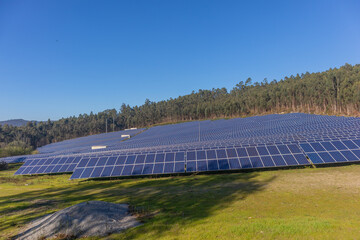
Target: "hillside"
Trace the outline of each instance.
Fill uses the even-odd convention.
[[[29,121],[22,119],[10,119],[12,120],[0,121],[0,125],[4,125],[6,124],[12,126],[17,126],[17,127],[21,126],[25,126]]]
[[[119,203],[128,203],[144,223],[143,225],[120,234],[114,234],[103,239],[258,239],[357,239],[359,235],[359,223],[360,207],[358,200],[360,185],[360,165],[326,168],[312,168],[235,173],[229,174],[197,175],[173,177],[85,181],[74,180],[69,182],[69,175],[13,176],[15,169],[0,172],[0,239],[7,239],[16,234],[18,230],[28,222],[34,219],[84,201],[98,200]]]

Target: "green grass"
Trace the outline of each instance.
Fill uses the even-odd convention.
[[[107,180],[95,181],[68,181],[70,175],[36,176],[12,176],[18,166],[6,171],[0,171],[0,239],[6,239],[15,235],[21,226],[36,218],[83,201],[98,200],[120,203],[129,203],[136,209],[158,213],[153,217],[144,219],[143,225],[119,234],[113,234],[105,239],[357,239],[360,235],[360,203],[359,199],[360,181],[360,165],[311,169],[312,168],[241,173],[184,176],[172,177]]]

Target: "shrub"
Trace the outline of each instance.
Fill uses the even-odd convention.
[[[7,170],[8,168],[8,163],[7,163],[4,161],[0,161],[0,170]]]
[[[24,142],[15,141],[10,143],[4,147],[0,148],[0,158],[3,157],[15,156],[22,155],[27,155],[32,153],[33,149],[29,146],[24,143]]]

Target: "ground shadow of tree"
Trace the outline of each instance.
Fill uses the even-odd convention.
[[[158,211],[159,213],[154,217],[145,221],[144,225],[140,227],[142,231],[128,231],[126,234],[127,238],[134,238],[139,234],[149,234],[152,236],[160,237],[175,224],[180,226],[189,224],[208,217],[216,211],[230,205],[232,202],[244,199],[251,194],[263,190],[269,182],[273,181],[274,177],[266,179],[259,178],[257,172],[250,172],[246,173],[183,176],[160,178],[126,179],[95,181],[81,181],[76,184],[70,184],[65,187],[57,187],[41,190],[28,192],[0,198],[0,207],[13,203],[30,203],[25,206],[11,207],[0,211],[0,216],[5,215],[18,214],[18,217],[12,221],[5,221],[0,227],[1,231],[15,224],[21,226],[40,215],[79,203],[85,201],[96,200],[107,201],[117,203],[128,203],[133,206],[138,207],[147,211]],[[47,207],[37,204],[38,199],[46,200],[43,204]]]

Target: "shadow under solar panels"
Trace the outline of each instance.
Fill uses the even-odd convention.
[[[343,162],[353,162],[360,161],[360,140],[341,140],[325,142],[301,143],[300,146],[311,160],[313,164],[323,164]]]

